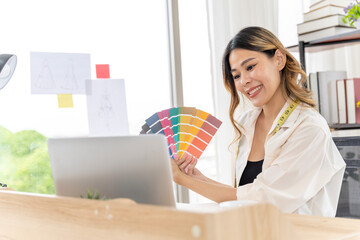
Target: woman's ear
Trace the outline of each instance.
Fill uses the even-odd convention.
[[[280,72],[283,69],[286,63],[286,54],[285,54],[278,49],[277,49],[274,56],[277,63],[278,69]]]

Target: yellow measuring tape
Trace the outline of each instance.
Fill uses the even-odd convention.
[[[282,114],[278,121],[273,134],[274,135],[278,132],[283,124],[287,119],[299,103],[300,102],[299,99],[296,98],[287,108]],[[236,181],[236,161],[238,157],[240,144],[240,140],[239,139],[236,151],[235,162],[235,173],[234,184],[234,188],[238,187],[237,186]]]

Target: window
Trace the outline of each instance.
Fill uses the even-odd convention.
[[[14,74],[8,85],[0,93],[0,181],[20,191],[44,193],[54,193],[51,172],[47,152],[46,141],[48,137],[63,136],[88,136],[88,128],[86,95],[73,95],[74,108],[58,108],[57,95],[31,95],[30,90],[30,52],[91,53],[91,76],[96,79],[95,64],[110,64],[110,78],[125,78],[125,83],[130,134],[138,135],[146,118],[158,111],[171,107],[170,94],[168,44],[166,5],[164,1],[133,0],[135,1],[117,0],[100,1],[70,0],[57,1],[37,0],[30,1],[22,0],[2,2],[0,18],[3,23],[2,30],[4,36],[1,40],[1,53],[12,53],[17,55],[18,63]]]
[[[182,76],[184,97],[184,106],[194,107],[214,115],[214,107],[213,103],[210,54],[209,40],[206,5],[206,0],[199,1],[179,1],[179,20],[180,28]],[[203,174],[212,179],[216,179],[217,172],[214,141],[211,141],[205,150],[198,162],[197,167],[201,170]],[[205,202],[210,201],[194,192],[190,191],[189,198],[191,202]]]

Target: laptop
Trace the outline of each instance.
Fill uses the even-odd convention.
[[[93,195],[98,194],[100,199],[129,198],[139,203],[166,206],[175,206],[170,160],[168,152],[168,148],[165,136],[161,135],[142,135],[138,136],[100,137],[60,138],[49,138],[47,144],[55,188],[57,195],[62,196],[81,197],[86,198],[89,190]]]

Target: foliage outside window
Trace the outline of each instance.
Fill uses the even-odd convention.
[[[20,191],[53,194],[55,193],[47,147],[47,138],[36,131],[32,130],[26,130],[13,133],[5,128],[0,126],[0,174],[1,182],[6,183],[9,187]]]

